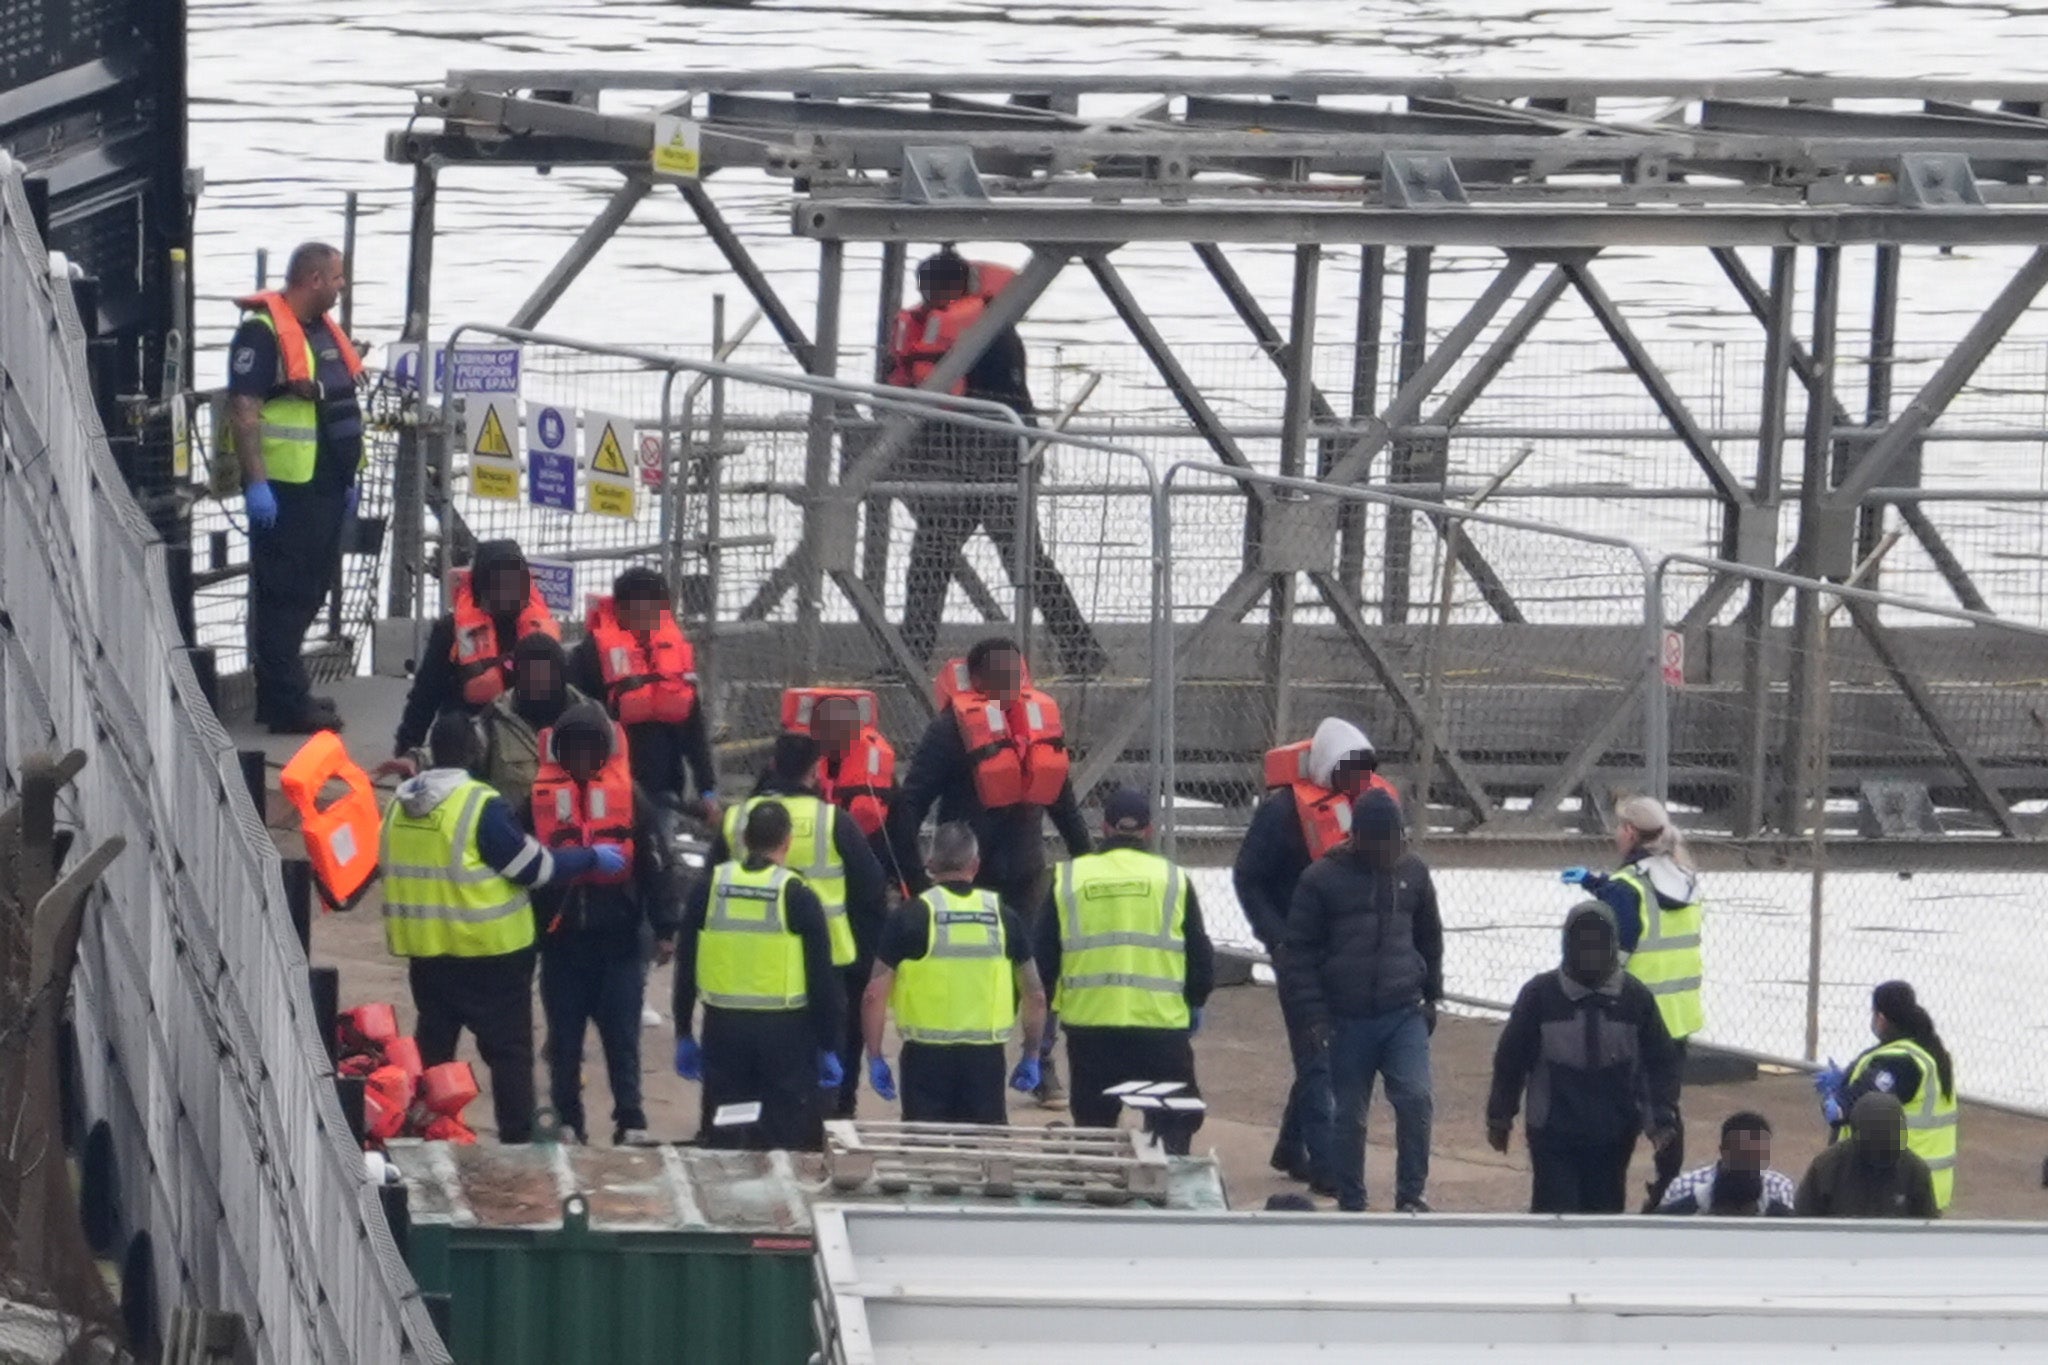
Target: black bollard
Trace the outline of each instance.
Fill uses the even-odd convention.
[[[331,1066],[339,1062],[338,1018],[339,970],[333,967],[311,967],[308,972],[309,988],[316,1027],[320,1032]]]
[[[410,1225],[408,1188],[403,1182],[380,1185],[378,1189],[380,1204],[393,1241],[401,1257],[409,1259],[409,1241]]]
[[[245,784],[256,813],[267,825],[267,756],[263,750],[241,749],[237,753]]]
[[[365,1095],[366,1083],[363,1077],[336,1076],[335,1083],[337,1096],[355,1143],[360,1147],[366,1138]]]
[[[291,921],[304,953],[310,956],[310,931],[313,900],[315,893],[310,862],[303,859],[285,859],[282,864],[281,870]]]

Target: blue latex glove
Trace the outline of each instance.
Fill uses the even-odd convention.
[[[884,1101],[894,1101],[897,1097],[897,1090],[894,1077],[887,1059],[879,1056],[871,1056],[868,1060],[868,1073],[871,1086],[875,1094]]]
[[[245,487],[245,503],[251,527],[255,530],[268,531],[276,525],[279,514],[279,507],[274,491],[267,481],[259,481]]]
[[[700,1046],[692,1036],[684,1035],[677,1038],[674,1059],[674,1069],[679,1076],[689,1081],[702,1081],[702,1055]]]
[[[1202,1027],[1204,1011],[1202,1007],[1192,1007],[1190,1013],[1190,1025],[1189,1032],[1191,1037],[1199,1033]]]
[[[1025,1093],[1035,1092],[1042,1084],[1042,1068],[1039,1058],[1034,1055],[1027,1055],[1020,1060],[1011,1075],[1010,1084],[1012,1089]]]
[[[346,490],[344,507],[345,519],[354,519],[357,515],[360,503],[361,491],[359,485],[351,483]]]
[[[1566,884],[1583,886],[1593,875],[1591,869],[1583,866],[1575,866],[1564,869],[1560,874],[1560,881]]]
[[[629,865],[624,854],[617,846],[609,844],[600,844],[595,847],[596,869],[599,874],[609,877],[624,875]]]
[[[818,1084],[820,1089],[836,1090],[844,1083],[844,1073],[838,1057],[830,1051],[821,1050],[818,1055]]]
[[[1843,1090],[1847,1086],[1848,1078],[1847,1074],[1831,1056],[1826,1067],[1815,1074],[1812,1082],[1817,1094],[1825,1098]]]
[[[1840,1124],[1846,1121],[1839,1096],[1830,1093],[1823,1101],[1822,1109],[1824,1117],[1830,1124]]]

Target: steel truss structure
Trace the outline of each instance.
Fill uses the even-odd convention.
[[[620,187],[508,321],[535,326],[645,197],[674,186],[802,369],[829,379],[839,363],[847,243],[881,244],[878,343],[899,303],[908,243],[968,240],[1023,243],[1031,260],[925,383],[942,393],[1072,265],[1085,269],[1216,458],[1246,470],[1252,463],[1115,264],[1129,242],[1186,242],[1286,383],[1278,475],[1409,488],[1447,484],[1444,432],[1457,423],[1561,298],[1577,295],[1651,399],[1722,511],[1720,558],[1754,570],[1845,582],[1877,543],[1892,505],[1967,610],[1986,608],[1968,570],[1915,501],[1921,442],[2048,281],[2048,82],[1811,80],[1639,81],[780,72],[461,71],[420,95],[415,121],[389,138],[388,156],[415,169],[407,338],[427,339],[437,177],[448,166],[608,166]],[[1362,525],[1352,518],[1315,554],[1272,528],[1297,519],[1295,498],[1248,481],[1244,569],[1194,629],[1190,644],[1267,604],[1279,660],[1303,581],[1420,731],[1425,722],[1374,635],[1410,619],[1413,531],[1440,535],[1501,623],[1522,622],[1512,585],[1444,515],[1390,517],[1380,564],[1368,574]],[[1765,339],[1754,469],[1735,469],[1597,275],[1601,252],[1622,246],[1707,250]],[[846,527],[919,420],[900,415],[836,452],[843,402],[820,395],[813,405],[804,546],[765,583],[748,613],[760,619],[795,587],[802,621],[815,624],[823,578],[840,583],[892,661],[908,658],[874,595],[876,535],[857,564]],[[1893,391],[1903,247],[2028,246],[2034,250],[1903,407]],[[818,241],[817,311],[809,329],[777,293],[711,194],[715,177],[739,170],[789,179],[792,231]],[[1324,262],[1342,248],[1363,253],[1351,392],[1324,393],[1311,378]],[[1836,387],[1844,247],[1873,247],[1866,392],[1847,396]],[[1732,572],[1713,577],[1676,627],[1695,631],[1743,597],[1755,653],[1785,586]],[[1430,314],[1436,249],[1498,250],[1496,273],[1446,330]],[[1232,265],[1230,245],[1276,243],[1295,248],[1289,314],[1271,316]],[[688,117],[702,137],[698,178],[656,177],[649,164],[657,114]],[[1804,801],[1745,782],[1735,833],[1798,829]],[[1375,408],[1388,250],[1402,253],[1394,392]],[[1478,824],[1500,813],[1454,752],[1435,753],[1447,786]],[[418,526],[395,529],[394,608],[427,562]],[[1605,732],[1589,733],[1546,796],[1582,784],[1622,721],[1619,710]],[[1786,690],[1796,751],[1827,683],[1796,672]],[[2020,828],[1993,784],[1966,766],[1978,811],[2002,834]],[[1803,660],[1825,628],[1813,593],[1800,593],[1793,635]],[[1876,610],[1851,610],[1852,626],[1880,659],[1896,658]],[[1892,670],[1944,747],[1959,754],[1923,686]],[[1788,387],[1796,380],[1809,395],[1803,432],[1788,431]],[[1737,254],[1743,247],[1769,250],[1765,279]],[[1791,545],[1780,545],[1780,508],[1799,512]],[[1809,276],[1810,319],[1794,313],[1799,277]],[[1754,766],[1779,733],[1756,723]],[[613,98],[638,95],[646,107],[619,113]],[[1136,710],[1108,733],[1135,735]]]

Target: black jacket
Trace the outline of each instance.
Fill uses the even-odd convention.
[[[1680,1087],[1679,1058],[1650,989],[1618,969],[1600,988],[1587,988],[1556,969],[1531,978],[1519,993],[1498,1042],[1487,1119],[1490,1128],[1511,1128],[1526,1088],[1529,1139],[1618,1145],[1639,1133],[1674,1122]]]
[[[836,1052],[841,1048],[846,1028],[847,1000],[840,973],[832,967],[829,931],[822,905],[810,888],[800,883],[791,887],[786,900],[789,928],[801,938],[806,969],[806,1003],[802,1011],[809,1016],[821,1049]],[[710,890],[714,877],[705,877],[692,892],[684,914],[676,953],[672,1008],[678,1037],[690,1033],[698,994],[697,961],[700,936],[707,921]],[[733,1011],[737,1016],[758,1013],[754,1011]]]
[[[538,889],[531,893],[542,952],[575,937],[587,945],[600,945],[620,958],[640,955],[642,922],[649,925],[658,939],[674,936],[680,921],[680,883],[671,859],[669,842],[648,793],[636,785],[634,793],[634,850],[632,874],[627,882],[616,885],[573,884]],[[530,833],[536,831],[531,799],[519,808],[522,826]]]
[[[1334,1017],[1365,1017],[1438,1000],[1442,992],[1442,928],[1430,871],[1417,856],[1405,853],[1384,869],[1348,845],[1332,850],[1302,874],[1291,898],[1285,941],[1278,965],[1280,987],[1308,1028],[1327,1023]]]
[[[435,719],[445,711],[458,710],[473,714],[479,709],[464,701],[458,670],[454,660],[455,631],[453,614],[445,613],[434,621],[420,656],[415,661],[415,670],[395,738],[394,753],[403,755],[424,745]],[[518,613],[494,619],[498,640],[516,640]]]
[[[689,800],[716,789],[717,781],[701,695],[687,720],[677,723],[650,722],[626,726],[630,761],[635,782],[658,794],[672,794]],[[604,702],[611,709],[594,642],[587,636],[569,652],[568,681],[586,695]]]
[[[1291,789],[1283,787],[1268,792],[1255,809],[1233,865],[1232,880],[1240,905],[1251,930],[1270,956],[1284,944],[1291,902],[1298,882],[1312,862]]]
[[[931,887],[919,843],[919,831],[928,812],[937,804],[939,822],[964,821],[973,828],[980,846],[981,869],[975,884],[1013,898],[1013,907],[1023,911],[1037,894],[1035,883],[1045,866],[1043,815],[1048,813],[1072,856],[1084,855],[1093,847],[1070,782],[1066,783],[1050,808],[1020,805],[989,811],[982,807],[957,721],[949,709],[931,720],[918,746],[888,818],[889,844],[914,896]]]
[[[1185,963],[1183,997],[1191,1008],[1202,1008],[1214,989],[1214,948],[1207,932],[1193,881],[1189,877],[1183,936]],[[1061,971],[1062,951],[1060,920],[1054,892],[1049,889],[1038,913],[1034,954],[1041,978],[1048,992],[1055,988]],[[1106,839],[1102,852],[1125,846],[1149,852],[1139,840]]]
[[[843,810],[834,822],[834,849],[846,871],[847,913],[856,944],[857,958],[856,968],[864,968],[872,959],[886,921],[888,880],[866,836]],[[754,795],[768,796],[814,796],[813,792],[794,790],[770,777],[763,777]],[[708,862],[712,868],[737,856],[726,841],[722,825],[712,842]]]

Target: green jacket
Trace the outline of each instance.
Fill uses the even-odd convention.
[[[473,775],[492,786],[517,811],[528,801],[540,767],[539,732],[518,713],[513,692],[507,691],[498,697],[478,715],[484,739],[484,757]],[[566,685],[563,711],[589,699],[575,687]]]

